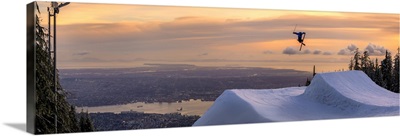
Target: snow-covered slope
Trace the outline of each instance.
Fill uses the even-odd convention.
[[[217,98],[215,102],[201,118],[194,123],[194,126],[249,123],[288,121],[324,119],[350,118],[355,117],[373,117],[380,116],[399,115],[399,94],[393,93],[386,90],[377,85],[361,71],[347,71],[345,72],[339,72],[316,74],[309,87],[296,87],[276,89],[261,89],[257,90],[251,89],[245,89],[227,90]]]

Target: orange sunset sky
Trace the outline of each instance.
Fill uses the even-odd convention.
[[[336,12],[317,12],[278,10],[225,8],[176,7],[166,6],[120,5],[81,3],[71,3],[61,9],[57,17],[57,67],[62,68],[98,68],[135,67],[147,63],[190,64],[202,66],[241,66],[282,68],[311,71],[313,65],[317,66],[317,72],[332,71],[342,69],[347,69],[353,51],[357,48],[361,51],[369,50],[371,59],[382,59],[386,49],[394,56],[399,45],[399,14],[350,13]],[[306,46],[300,52],[298,42],[292,32],[297,23],[296,31],[303,31],[307,33],[305,41]],[[46,9],[50,4],[46,2],[38,2],[41,12],[42,24],[47,27],[47,13]]]

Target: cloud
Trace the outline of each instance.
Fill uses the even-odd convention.
[[[334,53],[330,52],[326,51],[325,53],[324,51],[322,55],[332,55]]]
[[[296,48],[292,47],[288,47],[284,49],[283,54],[294,55],[294,54],[301,55],[311,54],[312,55],[333,55],[333,53],[329,51],[322,51],[318,49],[317,49],[313,51],[309,49],[301,50],[303,51],[298,51]],[[348,48],[352,49],[355,47],[351,46]]]
[[[351,55],[351,52],[348,51],[344,49],[342,49],[336,54],[341,55]]]
[[[306,54],[310,54],[312,52],[308,49],[307,49],[302,52],[299,53]]]
[[[387,49],[382,46],[377,45],[370,43],[365,47],[364,51],[366,51],[370,54],[368,55],[375,56],[380,56],[385,55],[385,53]],[[355,51],[358,47],[356,45],[352,44],[346,47],[347,48],[341,49],[338,53],[338,55],[353,55]],[[362,51],[360,50],[360,52],[364,52]]]
[[[323,52],[317,49],[313,51],[314,56],[315,55],[318,55],[322,53]]]
[[[351,51],[355,51],[357,48],[357,46],[353,44],[350,45],[346,48],[349,49]]]
[[[345,48],[340,50],[337,54],[340,55],[353,55],[354,51],[358,48],[356,45],[352,44],[350,45]]]
[[[284,49],[282,53],[285,54],[291,55],[298,54],[298,50],[293,48],[294,47],[288,47]]]
[[[385,55],[387,49],[386,49],[382,46],[377,45],[369,43],[365,49],[365,51],[368,51],[369,55],[374,56],[380,56]]]
[[[298,54],[311,54],[312,52],[311,50],[307,49],[300,51],[296,48],[292,47],[288,47],[284,49],[282,53],[285,54],[291,55]]]
[[[73,53],[73,55],[81,56],[88,55],[90,53],[86,51],[82,51],[82,52]]]
[[[201,54],[197,55],[199,56],[207,56],[209,54],[207,53],[203,53]]]
[[[264,54],[274,54],[274,52],[270,50],[266,50],[266,51],[261,52]]]

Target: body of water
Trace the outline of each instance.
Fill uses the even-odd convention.
[[[184,115],[203,115],[214,102],[213,101],[209,101],[193,100],[192,99],[188,101],[176,102],[168,103],[164,102],[160,103],[146,103],[142,102],[132,103],[120,105],[97,106],[95,107],[77,107],[76,110],[77,112],[81,112],[82,108],[85,112],[86,110],[90,113],[101,113],[108,112],[119,113],[128,111],[132,111],[148,113],[155,113],[162,114],[178,112]]]

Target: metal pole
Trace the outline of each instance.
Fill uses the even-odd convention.
[[[60,8],[69,4],[69,2],[63,3],[62,2],[59,6],[57,2],[51,2],[51,5],[53,9],[53,19],[54,23],[53,28],[54,26],[53,47],[53,71],[54,75],[53,79],[54,83],[55,103],[55,133],[59,132],[58,131],[58,127],[57,115],[57,98],[58,94],[57,89],[57,71],[56,64],[57,60],[56,43],[56,14],[58,14]],[[50,10],[49,12],[49,21],[50,19]],[[50,29],[50,20],[49,22],[49,31]]]
[[[54,91],[56,95],[55,96],[55,103],[56,101],[55,109],[56,113],[54,114],[56,115],[55,118],[55,133],[57,133],[57,79],[56,58],[57,54],[56,56],[56,13],[53,14],[54,24],[54,37],[53,42],[54,42],[53,44],[54,48],[53,53],[54,57],[53,55],[54,60],[53,60],[54,65],[53,69],[54,75]]]
[[[49,60],[48,60],[50,65],[51,63],[51,56],[52,58],[51,45],[51,17],[52,15],[55,22],[55,17],[54,12],[51,16],[50,7],[48,7],[48,34],[49,32],[48,41],[48,46]],[[57,102],[57,97],[56,92],[57,94],[56,87],[56,75],[54,71],[53,75],[53,79],[54,83],[53,82],[54,87],[53,90],[55,94],[54,98],[55,100],[55,107],[54,116],[55,120],[54,121],[55,129],[55,133],[57,133]],[[55,69],[55,54],[52,55],[54,55],[54,65],[53,69]],[[54,44],[53,45],[55,46],[55,39],[53,40]],[[53,53],[55,53],[55,47],[54,49]],[[50,75],[49,78],[51,77]]]
[[[51,61],[51,21],[50,23],[51,19],[50,9],[48,6],[48,34],[49,32],[48,41],[48,46],[49,60],[48,59],[50,65]]]

